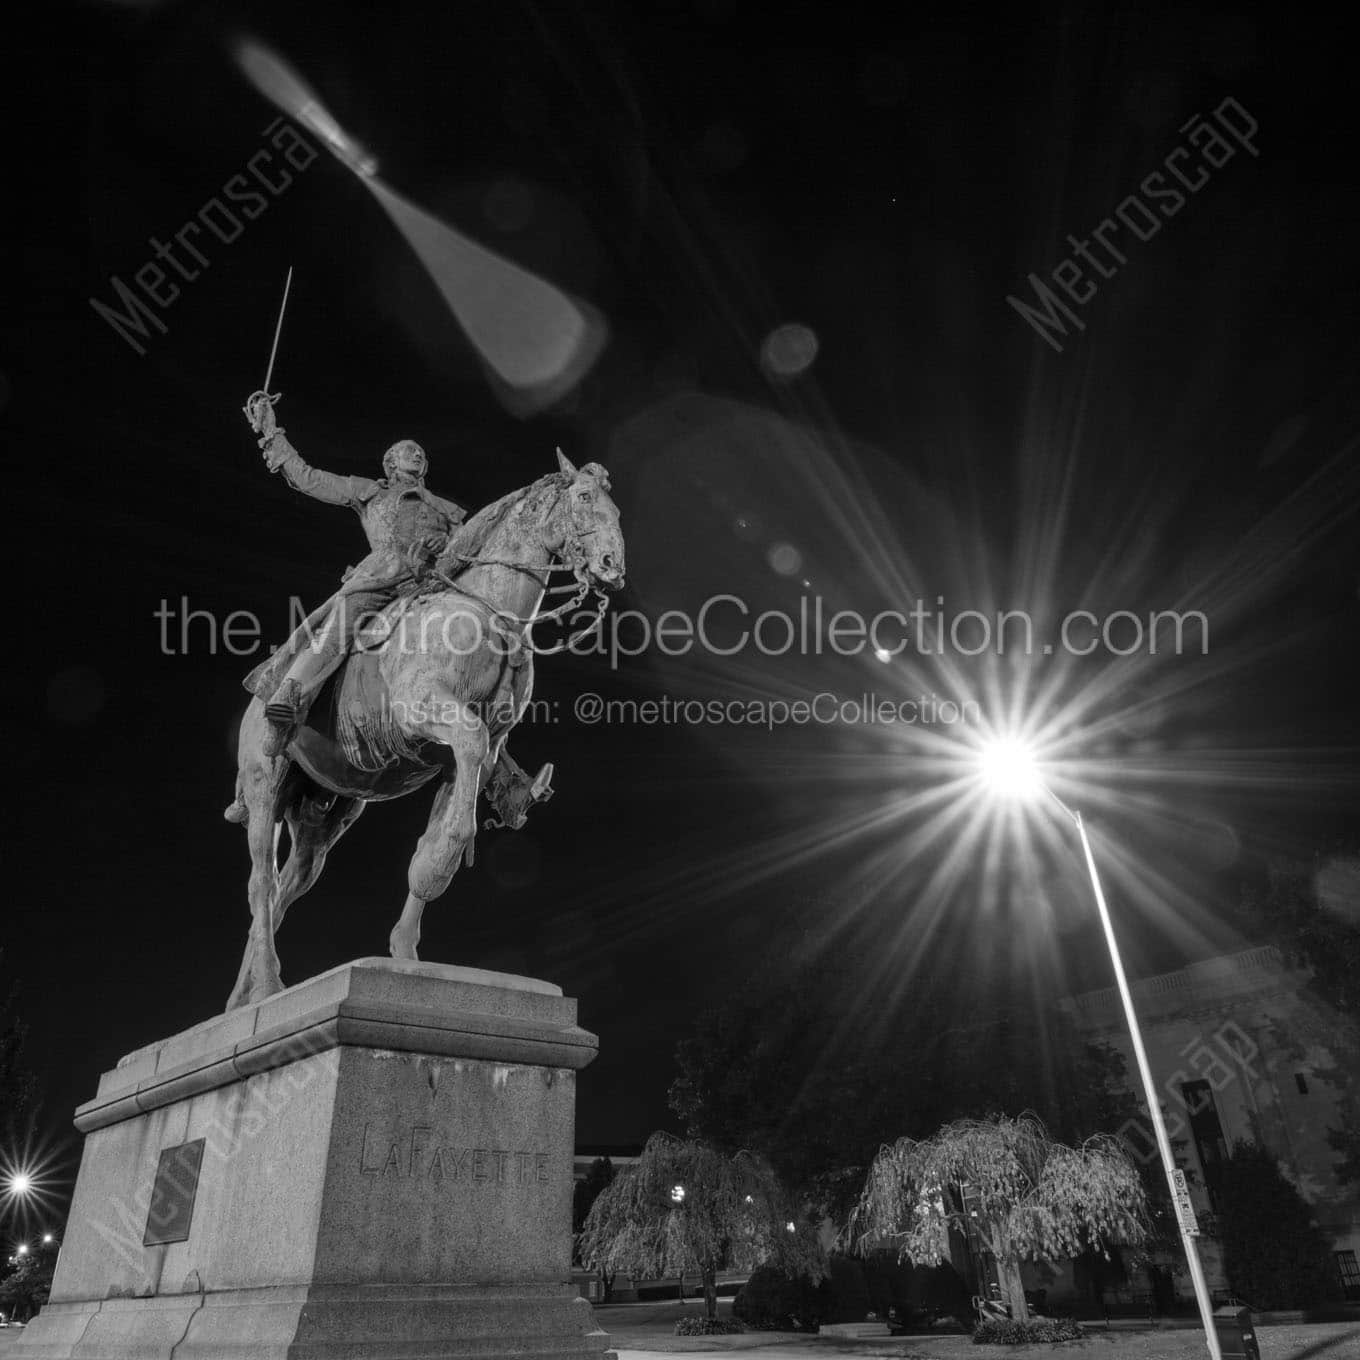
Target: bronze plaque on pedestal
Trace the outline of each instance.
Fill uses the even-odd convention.
[[[161,1151],[154,1183],[143,1242],[147,1246],[179,1242],[188,1240],[205,1140],[200,1139]]]

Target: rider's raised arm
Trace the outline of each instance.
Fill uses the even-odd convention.
[[[370,479],[356,476],[342,476],[315,468],[306,463],[282,432],[276,431],[270,438],[265,449],[266,459],[272,471],[282,472],[285,479],[294,489],[328,504],[351,506],[361,503],[371,495],[377,484]]]
[[[328,504],[357,507],[372,495],[378,484],[370,479],[361,477],[344,477],[309,466],[287,438],[282,427],[277,425],[273,410],[274,399],[260,391],[249,398],[244,409],[249,422],[260,436],[259,444],[270,472],[281,472],[293,488]]]

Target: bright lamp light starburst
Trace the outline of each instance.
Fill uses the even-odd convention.
[[[34,1212],[41,1212],[49,1208],[54,1196],[55,1183],[52,1174],[54,1158],[30,1146],[15,1155],[0,1154],[0,1210],[23,1217]]]
[[[1035,752],[1026,742],[1015,738],[998,738],[985,744],[978,753],[981,777],[990,791],[1007,798],[1028,798],[1042,790],[1042,778]]]

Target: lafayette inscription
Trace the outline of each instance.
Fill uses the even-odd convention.
[[[371,1123],[365,1123],[358,1168],[361,1174],[381,1178],[419,1179],[441,1183],[445,1181],[503,1185],[548,1184],[549,1180],[549,1153],[538,1151],[459,1146],[437,1142],[432,1126],[416,1125],[392,1135],[374,1131]]]

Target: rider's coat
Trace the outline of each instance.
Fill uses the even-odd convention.
[[[277,435],[270,446],[270,463],[296,490],[330,504],[350,507],[359,517],[372,551],[359,563],[347,570],[342,594],[396,586],[415,575],[419,555],[435,556],[443,546],[453,528],[465,520],[467,512],[459,505],[432,493],[420,483],[391,484],[387,480],[334,474],[309,466],[285,436]]]
[[[268,700],[303,647],[333,640],[337,624],[344,638],[327,649],[339,660],[354,625],[395,598],[403,585],[418,579],[447,543],[451,531],[464,521],[467,512],[455,502],[439,497],[418,482],[394,483],[384,479],[337,475],[310,466],[280,430],[270,438],[267,454],[271,470],[280,471],[293,488],[325,503],[349,507],[358,515],[371,549],[361,561],[345,570],[342,587],[296,629],[291,638],[244,679],[247,690]]]

